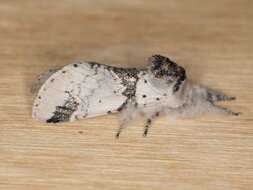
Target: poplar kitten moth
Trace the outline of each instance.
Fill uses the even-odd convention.
[[[41,75],[36,83],[34,90],[35,92],[35,98],[32,110],[32,117],[38,121],[50,123],[69,122],[88,117],[93,117],[118,112],[120,113],[120,125],[117,132],[116,137],[119,137],[120,133],[130,122],[138,117],[144,118],[145,122],[143,136],[146,136],[155,118],[162,116],[177,118],[191,118],[196,117],[205,112],[236,116],[240,114],[214,104],[217,101],[235,100],[235,97],[231,97],[219,92],[200,85],[195,84],[188,80],[184,68],[178,65],[167,57],[159,55],[153,55],[148,60],[147,68],[143,69],[114,67],[94,62],[79,62],[67,65],[59,69],[49,71]]]

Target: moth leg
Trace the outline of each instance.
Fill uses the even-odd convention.
[[[117,132],[115,136],[116,138],[120,138],[119,137],[123,129],[127,127],[127,125],[128,125],[126,120],[122,120]]]
[[[211,105],[210,107],[209,105],[208,111],[216,114],[228,115],[237,116],[241,114],[242,113],[236,112],[234,112],[226,108],[212,104]]]
[[[143,136],[146,137],[148,132],[150,128],[152,123],[152,119],[147,119],[146,124],[144,128],[144,131]]]
[[[209,102],[222,101],[229,101],[234,100],[237,98],[235,97],[228,96],[220,92],[213,90],[207,89],[207,99]]]
[[[120,125],[117,132],[115,137],[118,138],[119,138],[120,135],[123,129],[127,127],[131,121],[133,121],[137,116],[138,118],[138,112],[136,110],[136,106],[133,105],[135,104],[129,103],[124,103],[124,107],[119,110],[121,114],[120,117]]]
[[[156,113],[146,120],[146,123],[144,128],[143,137],[146,137],[151,126],[152,126],[153,120],[157,117],[159,117],[159,112],[156,112]]]

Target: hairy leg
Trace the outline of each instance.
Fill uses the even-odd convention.
[[[149,117],[148,118],[146,121],[146,123],[144,129],[143,136],[146,137],[150,128],[151,127],[154,120],[156,118],[160,116],[160,112],[158,111],[156,112]]]
[[[126,103],[122,109],[120,111],[120,125],[117,132],[115,137],[118,138],[119,138],[120,134],[121,134],[122,130],[128,126],[130,122],[137,118],[139,115],[136,107],[135,104],[131,103]]]
[[[237,116],[241,114],[242,113],[236,112],[234,112],[226,108],[212,104],[209,104],[207,108],[207,111],[211,113],[225,115]]]
[[[147,119],[146,124],[144,128],[144,131],[143,136],[146,137],[150,127],[151,127],[152,121],[152,119]]]
[[[128,123],[127,120],[122,120],[119,127],[115,137],[118,138],[119,138],[120,135],[123,129],[127,127]]]
[[[235,97],[231,97],[224,94],[220,92],[214,90],[208,89],[207,90],[207,99],[209,102],[222,101],[229,101],[237,99]]]

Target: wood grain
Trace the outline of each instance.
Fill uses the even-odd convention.
[[[249,0],[216,0],[210,1],[192,0],[170,1],[132,0],[85,0],[38,1],[32,0],[0,0],[0,7],[0,152],[0,189],[6,190],[53,189],[83,189],[87,190],[100,189],[119,189],[196,190],[249,190],[253,188],[253,62],[253,2]],[[191,120],[174,120],[159,119],[146,139],[142,137],[143,126],[141,122],[134,124],[123,132],[119,140],[115,140],[114,136],[118,125],[117,114],[89,119],[62,125],[47,125],[32,120],[31,113],[32,95],[30,91],[33,82],[39,74],[49,69],[56,68],[79,59],[91,60],[112,65],[128,67],[144,67],[148,56],[154,53],[159,53],[169,56],[187,69],[188,75],[192,80],[237,97],[236,101],[222,104],[236,111],[243,112],[241,117],[220,117],[207,115]]]

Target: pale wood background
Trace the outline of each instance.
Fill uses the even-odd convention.
[[[156,0],[88,0],[64,0],[58,1],[42,0],[0,0],[0,148],[0,189],[6,190],[19,189],[32,190],[49,189],[105,189],[109,190],[113,189],[202,190],[253,190],[253,81],[253,0],[215,0],[211,1],[195,0],[168,1]],[[32,96],[30,89],[37,75],[49,69],[58,67],[82,58],[108,64],[129,67],[138,67],[145,66],[146,58],[155,52],[169,56],[187,69],[189,77],[195,81],[237,97],[236,101],[222,104],[236,111],[243,112],[242,116],[230,117],[205,116],[191,120],[169,121],[165,119],[159,119],[146,139],[142,137],[143,126],[141,122],[134,124],[123,132],[119,140],[114,139],[118,123],[116,114],[57,126],[43,124],[33,121],[31,117]]]

